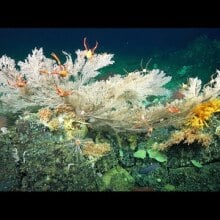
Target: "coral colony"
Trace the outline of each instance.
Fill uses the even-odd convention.
[[[38,115],[38,120],[52,131],[63,129],[68,140],[73,139],[75,144],[79,147],[82,141],[76,137],[84,137],[89,128],[98,131],[103,131],[114,132],[118,134],[122,133],[139,134],[144,133],[150,137],[155,129],[166,127],[172,127],[173,131],[168,141],[160,143],[154,143],[153,148],[160,150],[165,150],[171,146],[182,142],[190,144],[194,142],[201,143],[202,146],[207,147],[211,142],[212,138],[210,134],[204,133],[203,129],[208,126],[209,122],[213,114],[220,111],[220,100],[218,97],[220,93],[220,71],[217,70],[208,83],[202,87],[202,83],[200,79],[196,78],[189,78],[187,83],[182,85],[176,93],[177,98],[171,98],[171,92],[164,86],[171,80],[171,76],[167,76],[164,72],[158,69],[148,70],[147,69],[137,70],[129,73],[125,76],[115,75],[110,77],[106,80],[94,80],[100,73],[100,69],[114,63],[113,58],[114,54],[102,53],[96,53],[98,41],[91,50],[87,44],[87,38],[83,40],[84,50],[77,49],[76,53],[76,58],[73,62],[71,54],[63,51],[63,55],[58,55],[52,52],[50,57],[45,57],[42,48],[33,50],[24,61],[20,61],[17,63],[11,58],[4,55],[0,58],[0,101],[2,112],[18,112],[22,110],[26,110],[34,106],[39,108]],[[96,152],[104,152],[109,150],[109,145],[104,144],[100,145],[96,145],[90,141],[86,143],[85,154],[92,148],[96,149]],[[146,106],[146,100],[152,96],[156,96],[164,97],[163,102],[151,103]],[[59,56],[63,56],[66,58],[65,62],[61,62]],[[76,129],[77,125],[80,129]]]

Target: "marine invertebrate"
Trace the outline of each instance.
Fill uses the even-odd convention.
[[[67,67],[66,69],[65,65],[62,65],[60,60],[57,55],[53,52],[52,51],[51,55],[56,61],[58,65],[57,67],[56,65],[50,73],[48,70],[39,70],[39,73],[42,74],[54,74],[59,76],[60,77],[67,77],[69,73],[68,72]]]
[[[79,138],[84,138],[87,134],[88,132],[87,123],[82,120],[81,121],[79,120],[70,113],[68,113],[61,116],[63,120],[62,123],[62,128],[64,129],[64,133],[66,137],[67,140],[70,140],[78,137]]]
[[[46,126],[49,127],[50,130],[53,131],[57,131],[58,130],[60,126],[60,122],[58,118],[54,118],[48,122]]]
[[[180,111],[180,109],[178,107],[174,106],[168,106],[167,108],[167,112],[168,111],[171,113],[179,113]]]
[[[204,126],[208,126],[207,121],[211,118],[214,113],[219,112],[220,112],[220,99],[211,99],[211,100],[200,103],[193,108],[187,120],[186,125],[190,126],[190,127],[198,129],[202,129]]]
[[[54,113],[57,115],[64,113],[71,113],[72,115],[72,117],[76,117],[75,112],[74,114],[74,110],[71,106],[63,104],[64,105],[60,105],[58,106],[54,109]]]
[[[14,80],[14,82],[7,80],[8,84],[10,87],[15,89],[16,88],[22,88],[26,86],[27,82],[24,78],[24,76],[20,75],[18,75],[17,79]]]
[[[20,61],[17,63],[12,59],[5,55],[0,58],[0,92],[2,95],[0,98],[2,103],[4,103],[5,111],[11,111],[16,112],[27,107],[36,106],[55,108],[59,105],[68,103],[77,105],[80,110],[84,104],[82,97],[86,97],[86,94],[82,94],[81,88],[100,73],[98,70],[115,62],[112,60],[113,54],[101,53],[103,54],[93,54],[92,60],[86,59],[85,55],[85,51],[78,50],[76,51],[77,57],[74,63],[72,60],[71,55],[63,51],[66,58],[65,62],[61,64],[61,62],[56,54],[52,52],[52,59],[44,56],[42,48],[38,49],[36,47],[24,62]],[[54,85],[57,93],[53,93]],[[72,94],[72,91],[77,91],[77,94]],[[71,100],[65,99],[71,95]],[[16,69],[16,64],[21,68]],[[64,99],[60,99],[60,97],[65,97]]]
[[[170,137],[167,141],[160,143],[155,143],[152,147],[153,149],[157,149],[162,151],[166,150],[172,146],[175,145],[182,143],[190,145],[191,144],[195,142],[199,143],[200,145],[204,147],[208,147],[212,142],[213,138],[211,134],[202,132],[197,129],[196,129],[189,128],[178,131],[173,132]]]
[[[111,148],[109,143],[95,143],[92,141],[87,141],[89,142],[85,142],[82,150],[83,154],[84,155],[88,156],[92,156],[98,158],[103,156],[111,151]]]
[[[72,139],[73,143],[72,141],[73,144],[74,150],[76,153],[82,153],[82,147],[85,142],[85,140],[79,137],[76,137]]]
[[[96,40],[96,45],[91,49],[89,48],[86,40],[88,38],[84,37],[84,41],[83,42],[86,54],[85,52],[85,55],[87,59],[91,59],[94,54],[94,53],[98,46],[98,42]]]
[[[67,90],[61,88],[56,85],[55,87],[56,89],[56,93],[61,97],[65,97],[70,95],[74,92],[73,91]]]
[[[49,122],[51,120],[53,113],[50,109],[46,108],[42,108],[44,109],[40,109],[38,112],[38,115],[41,121],[45,122]]]
[[[1,81],[0,88],[1,95],[0,100],[6,111],[12,111],[16,112],[31,106],[41,106],[45,108],[55,109],[59,106],[68,106],[76,116],[72,122],[78,121],[89,124],[90,128],[98,130],[113,130],[117,132],[146,133],[150,136],[156,127],[173,126],[183,126],[186,116],[189,123],[193,127],[202,127],[206,124],[208,119],[213,114],[209,111],[215,112],[219,111],[219,104],[215,107],[206,103],[220,95],[220,71],[217,71],[217,76],[207,83],[201,91],[201,81],[197,78],[190,78],[187,85],[182,86],[180,99],[170,100],[169,104],[167,100],[170,96],[170,91],[164,87],[172,79],[162,71],[155,69],[148,71],[144,69],[131,72],[125,76],[115,75],[105,80],[95,81],[95,77],[100,74],[99,69],[114,63],[112,54],[103,53],[94,54],[99,42],[91,49],[87,45],[86,38],[84,38],[84,44],[85,50],[76,50],[76,60],[73,62],[70,54],[63,52],[67,60],[62,64],[56,53],[52,53],[52,59],[44,56],[42,48],[38,49],[34,49],[24,62],[19,61],[17,64],[20,68],[16,70],[16,62],[6,56],[0,57],[0,77]],[[167,103],[151,103],[146,106],[143,103],[152,96],[163,96]],[[62,122],[57,123],[68,132],[71,138],[73,132],[71,126],[67,129]],[[204,103],[208,104],[204,115],[196,113],[203,108]],[[58,113],[60,119],[65,119]],[[214,107],[214,111],[209,109]]]

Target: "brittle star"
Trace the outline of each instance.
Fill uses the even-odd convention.
[[[84,42],[84,47],[86,51],[86,55],[87,59],[90,59],[94,54],[94,53],[98,46],[98,42],[96,40],[96,45],[91,49],[90,50],[86,41],[86,39],[88,38],[84,37],[84,41],[83,44]]]

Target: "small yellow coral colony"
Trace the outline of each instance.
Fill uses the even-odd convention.
[[[202,129],[204,126],[208,126],[207,122],[213,114],[213,113],[220,112],[220,99],[214,99],[204,102],[201,103],[194,107],[191,113],[190,112],[190,117],[187,121],[186,125],[190,126],[190,127],[198,129]]]

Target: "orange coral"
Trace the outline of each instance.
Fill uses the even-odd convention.
[[[203,102],[194,107],[191,113],[190,112],[190,117],[187,121],[186,125],[190,126],[190,127],[198,129],[202,129],[204,126],[208,126],[207,123],[207,122],[213,114],[213,113],[218,112],[220,112],[220,99],[214,99],[204,102]]]
[[[44,108],[46,109],[41,109],[38,111],[38,115],[40,119],[41,120],[45,122],[47,122],[52,118],[52,114],[53,114],[51,110],[49,109],[48,109]]]

